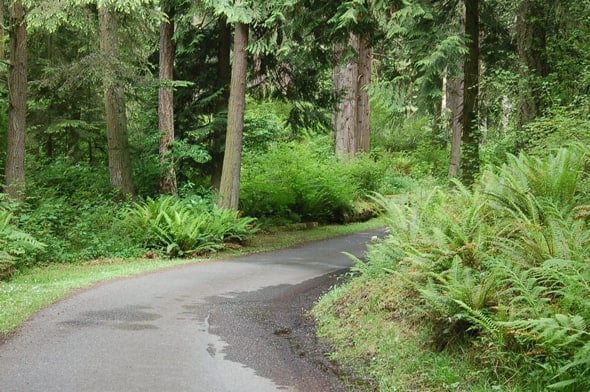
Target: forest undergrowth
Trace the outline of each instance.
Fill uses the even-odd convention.
[[[367,262],[356,261],[352,280],[326,295],[313,311],[319,321],[319,333],[335,346],[333,357],[361,374],[349,381],[365,380],[358,389],[389,391],[582,391],[590,390],[590,195],[588,168],[590,151],[586,145],[579,144],[541,157],[529,155],[510,156],[504,165],[486,167],[472,190],[455,181],[449,187],[419,188],[403,204],[381,196],[376,197],[388,221],[389,234],[385,239],[371,245]]]

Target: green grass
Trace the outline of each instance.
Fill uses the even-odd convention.
[[[317,321],[317,331],[319,336],[329,341],[333,348],[332,358],[344,368],[344,380],[353,391],[438,391],[517,391],[502,385],[492,385],[486,375],[487,371],[479,368],[477,362],[471,360],[471,353],[460,349],[439,351],[434,350],[428,336],[428,323],[416,313],[407,309],[408,295],[412,295],[397,279],[385,275],[377,279],[361,276],[335,288],[324,297],[312,311]]]
[[[102,259],[79,264],[51,264],[18,272],[10,281],[0,282],[0,335],[7,335],[40,309],[63,298],[78,289],[86,288],[102,281],[119,278],[179,265],[197,263],[207,260],[224,258],[291,247],[305,242],[329,238],[384,226],[384,221],[377,219],[366,222],[341,226],[337,225],[316,227],[305,230],[286,230],[260,233],[255,236],[248,247],[217,253],[208,258],[194,259]]]

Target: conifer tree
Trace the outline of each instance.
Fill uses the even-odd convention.
[[[9,94],[7,146],[5,177],[5,191],[10,198],[16,200],[24,200],[25,196],[25,144],[27,97],[27,31],[25,7],[21,1],[14,1],[9,4],[10,16],[10,55],[8,84]]]

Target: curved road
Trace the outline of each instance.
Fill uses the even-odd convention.
[[[316,242],[297,248],[221,261],[191,265],[101,284],[51,306],[37,314],[9,339],[0,345],[0,390],[4,392],[42,392],[138,391],[177,392],[200,391],[206,392],[325,391],[345,391],[319,353],[314,351],[313,332],[305,318],[305,309],[335,281],[334,274],[349,267],[352,261],[341,252],[349,252],[361,257],[376,230],[330,240]]]

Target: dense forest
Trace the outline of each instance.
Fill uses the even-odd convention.
[[[368,263],[359,262],[355,279],[323,300],[320,324],[328,337],[350,328],[349,340],[334,342],[340,360],[366,375],[363,388],[382,390],[590,390],[590,183],[588,177],[590,139],[590,0],[355,0],[343,1],[287,0],[256,1],[244,0],[0,0],[0,122],[4,193],[0,205],[0,277],[6,279],[19,270],[46,263],[80,262],[105,257],[188,257],[222,249],[232,243],[244,244],[258,230],[300,222],[345,223],[382,214],[388,221],[390,236],[372,246]],[[360,345],[351,342],[357,330],[377,331]],[[413,353],[396,351],[397,342],[414,340]],[[408,354],[424,362],[417,376],[414,361],[403,361]],[[416,336],[404,335],[393,328],[413,330]],[[363,346],[360,352],[346,352],[351,346]]]

